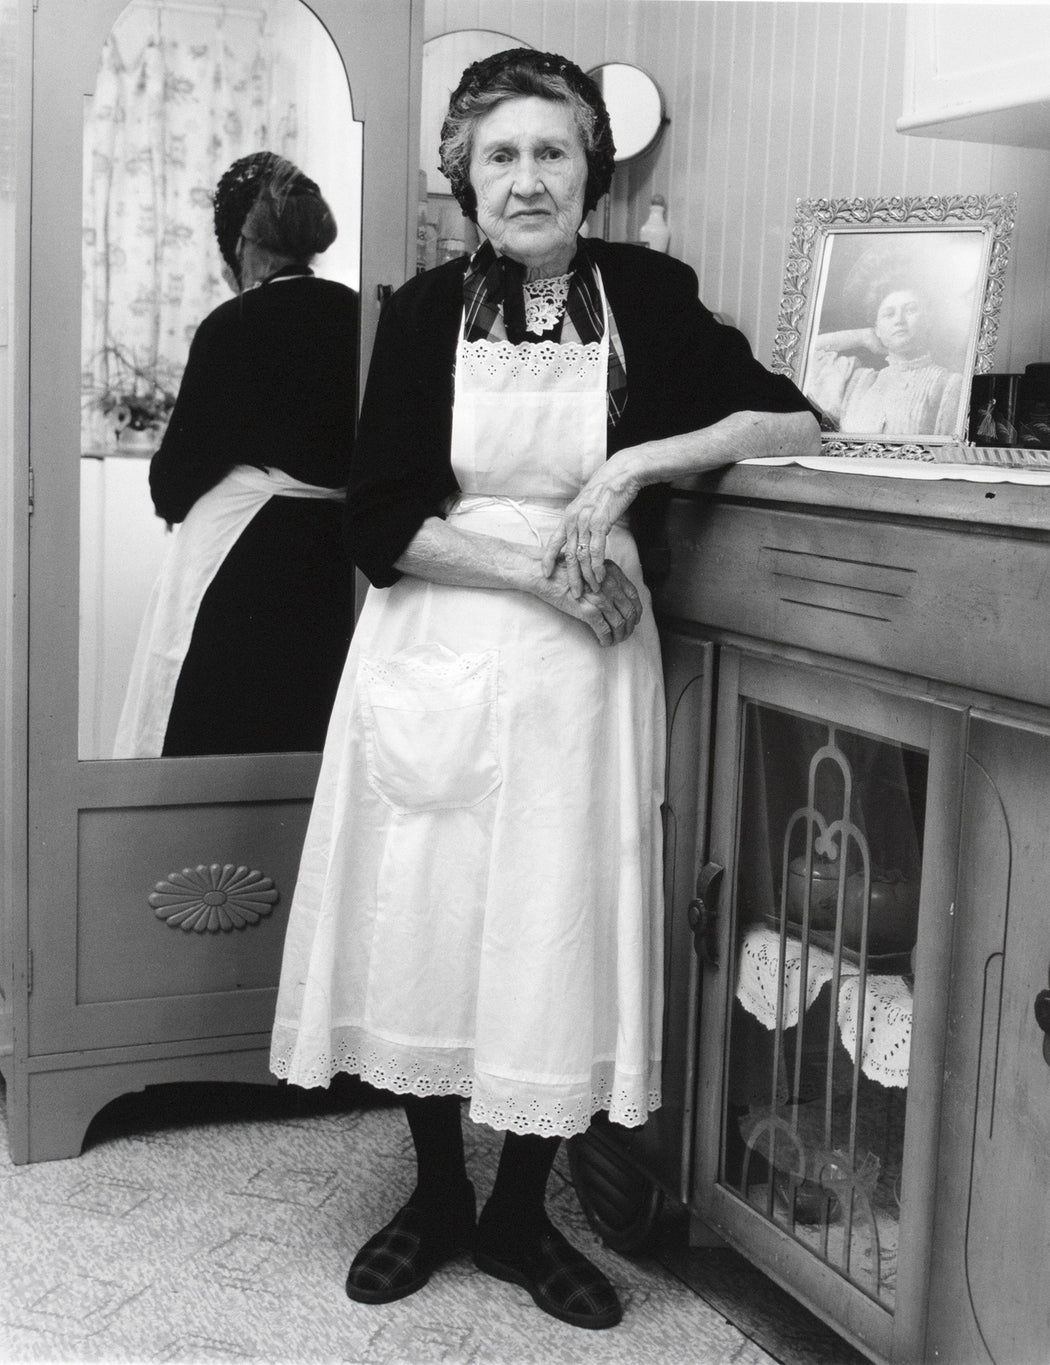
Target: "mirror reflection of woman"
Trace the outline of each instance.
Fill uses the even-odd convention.
[[[320,750],[352,627],[352,572],[347,566],[341,528],[346,479],[355,435],[359,298],[346,285],[316,277],[309,263],[335,239],[336,223],[317,185],[284,158],[263,151],[236,161],[220,180],[215,196],[215,229],[228,280],[237,294],[206,317],[195,334],[173,414],[149,473],[156,514],[178,525],[145,615],[113,756],[126,757]]]
[[[418,1184],[401,1209],[354,1256],[345,1289],[356,1303],[386,1304],[419,1290],[438,1266],[469,1249],[482,1272],[522,1287],[543,1311],[579,1328],[611,1328],[622,1314],[613,1286],[547,1217],[544,1189],[562,1137],[585,1131],[597,1110],[625,1127],[641,1125],[660,1098],[664,716],[659,641],[630,517],[663,482],[754,455],[813,451],[819,428],[797,388],[756,362],[743,336],[702,307],[695,272],[662,253],[578,236],[582,221],[609,188],[614,150],[607,111],[595,83],[565,57],[517,48],[469,66],[452,97],[441,140],[442,165],[459,202],[485,238],[476,252],[415,277],[394,294],[381,315],[348,490],[347,517],[353,557],[371,581],[334,710],[287,932],[271,1057],[274,1073],[302,1086],[324,1085],[343,1071],[402,1096],[417,1158]],[[469,1119],[504,1132],[498,1171],[479,1218],[465,1163],[461,1097],[470,1097]]]
[[[819,334],[813,343],[806,393],[823,411],[827,428],[845,433],[912,435],[950,435],[956,430],[961,412],[962,374],[936,362],[931,348],[932,320],[929,300],[908,272],[872,280],[866,295],[866,315],[872,319],[870,325]]]

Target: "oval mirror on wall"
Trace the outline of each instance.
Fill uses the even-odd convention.
[[[101,55],[94,95],[85,102],[82,363],[79,753],[82,758],[112,758],[136,645],[151,589],[173,533],[155,513],[148,486],[149,465],[182,377],[191,338],[204,318],[232,296],[214,234],[212,194],[221,175],[236,159],[264,149],[286,157],[319,185],[338,224],[338,238],[313,264],[315,274],[359,290],[362,141],[342,61],[325,28],[302,0],[132,0],[120,14]]]
[[[593,69],[588,73],[598,84],[608,108],[616,150],[615,160],[618,164],[633,160],[649,150],[658,138],[665,120],[662,96],[654,80],[643,70],[625,63],[608,63]]]

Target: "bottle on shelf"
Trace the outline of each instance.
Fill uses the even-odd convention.
[[[642,244],[654,250],[667,252],[671,234],[666,219],[666,199],[658,194],[652,197],[649,216],[639,231],[639,238]]]
[[[421,274],[435,265],[437,256],[437,226],[430,219],[426,172],[420,169],[418,177],[417,232],[416,259],[416,273]]]

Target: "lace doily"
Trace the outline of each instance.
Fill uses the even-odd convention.
[[[270,1067],[273,1074],[305,1088],[326,1087],[338,1072],[359,1076],[370,1085],[395,1093],[421,1096],[454,1094],[470,1098],[470,1119],[502,1131],[567,1138],[586,1131],[595,1113],[606,1109],[612,1122],[629,1127],[639,1126],[661,1103],[659,1058],[652,1060],[648,1075],[618,1075],[614,1062],[595,1063],[589,1084],[535,1085],[476,1074],[472,1049],[435,1049],[427,1056],[422,1050],[390,1043],[380,1044],[354,1027],[333,1032],[331,1048],[305,1068],[296,1062],[297,1034],[280,1023],[274,1028]]]
[[[912,992],[901,976],[868,974],[865,995],[865,1025],[861,1051],[861,1070],[866,1077],[888,1087],[907,1087],[912,1021]],[[765,926],[749,930],[741,946],[736,999],[769,1031],[776,1028],[778,983],[781,975],[779,932]],[[857,1037],[856,1017],[860,990],[859,968],[843,961],[837,1013],[841,1041],[851,1058],[855,1056]],[[801,987],[801,942],[788,937],[783,967],[784,991],[782,1027],[789,1028],[798,1024]],[[833,976],[834,956],[824,949],[810,945],[805,996],[807,1011]]]
[[[865,1034],[862,1044],[862,1072],[883,1085],[906,1088],[908,1081],[912,1019],[912,991],[901,976],[869,976],[867,981]],[[851,1057],[855,1056],[857,1033],[857,1010],[860,983],[858,977],[843,978],[840,986],[838,1022],[843,1045]]]
[[[564,313],[571,281],[571,273],[550,278],[524,282],[524,291],[526,330],[535,335],[542,335],[556,326]]]

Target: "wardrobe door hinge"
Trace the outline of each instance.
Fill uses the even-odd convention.
[[[28,471],[28,507],[29,515],[33,515],[35,504],[35,477],[33,468],[31,466]]]
[[[26,981],[26,990],[27,996],[32,994],[33,988],[33,951],[30,949],[27,954]]]

